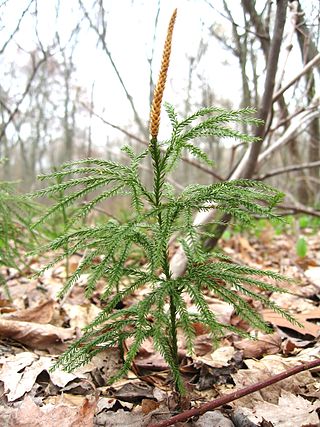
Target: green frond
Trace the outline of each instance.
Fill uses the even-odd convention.
[[[120,163],[108,160],[92,158],[88,158],[84,159],[67,162],[61,165],[61,169],[66,169],[70,168],[70,173],[74,173],[72,171],[72,166],[76,166],[86,164],[92,164],[103,167],[104,169],[117,172],[117,173],[121,172],[125,172],[128,168],[126,166]],[[55,176],[55,173],[51,175]]]
[[[75,202],[89,193],[94,191],[101,187],[110,183],[110,178],[105,178],[88,177],[81,179],[81,183],[90,182],[90,184],[80,190],[75,192],[70,195],[65,197],[59,202],[48,210],[33,226],[34,228],[46,220],[50,216],[61,208],[66,207]],[[59,191],[65,191],[68,187],[70,181],[65,183],[56,185],[49,187],[48,193],[46,193],[46,189],[42,190],[39,190],[39,192],[33,193],[37,196],[48,194],[53,194]],[[74,183],[78,180],[72,180],[71,185],[72,186],[80,184],[80,181],[78,184]],[[117,192],[113,192],[113,196],[121,192],[118,190]]]
[[[14,182],[0,181],[0,266],[12,267],[19,270],[22,265],[26,265],[26,261],[25,252],[33,250],[38,240],[37,236],[32,229],[32,223],[39,214],[41,208],[28,198],[17,193]],[[2,276],[2,282],[5,287],[6,283]],[[9,297],[10,292],[8,288],[6,291]]]
[[[124,186],[123,185],[119,185],[107,191],[103,192],[92,200],[88,202],[86,202],[81,206],[78,209],[77,213],[73,219],[72,217],[72,222],[73,222],[82,217],[84,217],[90,213],[96,206],[97,205],[105,200],[111,198],[120,194]]]
[[[170,104],[166,102],[164,104],[165,111],[166,111],[171,123],[172,127],[175,129],[178,125],[178,117],[175,111],[173,106]]]

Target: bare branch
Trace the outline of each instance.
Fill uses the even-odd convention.
[[[292,215],[301,213],[320,218],[320,212],[308,207],[301,204],[295,205],[279,204],[281,205],[277,205],[277,208],[286,211],[281,213],[281,215]]]
[[[33,64],[33,67],[32,72],[29,78],[24,91],[21,97],[18,102],[17,102],[15,107],[11,112],[7,121],[3,125],[0,132],[0,143],[4,136],[7,128],[14,118],[14,117],[18,112],[21,104],[30,90],[33,81],[37,73],[37,72],[43,63],[47,60],[47,56],[44,56],[43,58],[39,60],[36,64]]]
[[[23,11],[19,20],[16,27],[10,35],[6,42],[5,42],[0,50],[0,55],[3,54],[6,48],[15,35],[19,30],[21,23],[24,17],[29,10],[34,0],[31,0],[24,11]]]
[[[79,3],[84,14],[89,23],[90,26],[96,33],[104,51],[109,59],[118,79],[127,99],[129,102],[134,115],[135,120],[139,127],[139,128],[143,135],[147,135],[147,128],[143,123],[134,105],[133,98],[128,91],[118,68],[108,47],[105,38],[106,30],[105,26],[105,22],[102,22],[103,26],[103,31],[101,33],[90,17],[88,12],[85,8],[82,0],[79,0]],[[103,10],[103,4],[102,7]]]
[[[261,175],[256,178],[259,180],[264,180],[271,177],[282,174],[300,170],[304,169],[308,169],[320,166],[320,161],[316,161],[314,162],[313,162],[298,164],[285,167],[273,170],[263,175]]]
[[[314,67],[314,65],[320,62],[320,53],[318,53],[312,60],[308,62],[302,70],[282,88],[274,94],[273,98],[273,102],[277,101],[282,94],[298,80],[305,74]]]
[[[259,167],[263,161],[264,161],[276,150],[281,146],[285,145],[287,143],[293,138],[302,133],[308,126],[311,121],[315,118],[320,116],[320,108],[318,107],[316,111],[310,112],[304,112],[297,116],[295,121],[291,123],[291,124],[280,138],[267,148],[264,152],[260,154],[258,158],[257,165]]]

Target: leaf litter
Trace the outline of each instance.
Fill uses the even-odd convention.
[[[55,299],[65,280],[65,261],[50,269],[38,280],[9,269],[1,272],[8,278],[7,283],[12,296],[11,302],[0,293],[0,367],[0,384],[2,391],[0,415],[3,425],[45,427],[58,426],[143,426],[163,420],[175,413],[176,399],[172,390],[170,373],[162,357],[156,353],[151,340],[144,342],[128,376],[110,386],[107,381],[121,365],[121,355],[118,349],[109,349],[99,354],[87,365],[72,373],[59,370],[50,370],[58,356],[81,331],[102,309],[99,296],[103,288],[103,282],[89,301],[84,298],[83,291],[86,281],[86,274],[81,277],[62,305]],[[182,334],[179,339],[179,355],[181,359],[181,370],[188,389],[185,410],[262,380],[292,367],[319,357],[320,316],[319,289],[320,256],[317,248],[320,235],[308,236],[308,257],[303,261],[296,256],[291,235],[276,236],[268,229],[258,237],[235,236],[222,243],[223,250],[235,262],[280,272],[295,279],[289,295],[277,294],[268,295],[272,300],[292,313],[304,327],[292,325],[280,316],[260,306],[255,307],[273,327],[274,333],[267,335],[250,329],[233,311],[231,307],[209,295],[204,295],[221,321],[243,328],[256,339],[252,340],[229,333],[215,346],[203,324],[194,324],[196,335],[194,356],[188,355]],[[206,413],[198,418],[184,424],[196,427],[214,425],[223,427],[244,426],[319,426],[320,398],[319,368],[301,373],[235,401],[227,407]],[[41,269],[44,259],[32,259],[31,270]],[[69,268],[75,269],[80,257],[71,257]],[[187,301],[190,313],[196,310],[191,301]],[[130,305],[133,301],[127,298],[125,304]],[[143,294],[134,297],[142,298]]]

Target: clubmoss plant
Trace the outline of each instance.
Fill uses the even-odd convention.
[[[87,362],[99,352],[109,347],[117,346],[130,338],[131,343],[125,356],[123,366],[110,382],[126,374],[145,339],[152,338],[156,350],[160,352],[171,369],[175,389],[182,394],[186,391],[180,374],[177,341],[178,327],[185,336],[188,350],[192,355],[195,334],[194,323],[199,321],[206,326],[214,339],[219,339],[227,330],[244,335],[243,331],[217,320],[215,313],[211,311],[204,296],[204,289],[232,305],[237,313],[254,327],[269,332],[271,328],[241,295],[257,300],[292,321],[292,317],[270,300],[266,294],[271,291],[284,292],[283,288],[264,282],[263,278],[285,281],[284,277],[274,272],[259,270],[250,267],[237,265],[223,258],[212,263],[210,256],[201,246],[199,236],[203,232],[193,224],[193,214],[199,210],[215,209],[231,214],[235,220],[248,224],[254,216],[276,218],[274,208],[283,195],[276,190],[262,183],[243,179],[208,185],[190,185],[178,194],[167,181],[167,177],[179,161],[183,152],[188,151],[200,161],[212,164],[205,153],[194,140],[201,137],[232,138],[254,143],[254,138],[236,130],[230,125],[241,123],[251,125],[259,124],[258,120],[252,118],[253,111],[249,108],[232,111],[214,107],[203,108],[186,118],[180,119],[172,106],[165,103],[165,108],[171,122],[172,132],[168,140],[160,142],[158,136],[162,100],[169,63],[172,36],[176,14],[176,10],[170,21],[158,84],[155,89],[150,118],[150,143],[147,149],[137,154],[128,145],[122,148],[130,160],[129,165],[101,159],[85,159],[64,164],[59,170],[40,179],[65,178],[63,182],[38,191],[39,196],[59,194],[64,190],[67,195],[47,211],[40,221],[45,220],[56,211],[73,204],[86,195],[94,194],[85,206],[81,206],[71,220],[74,228],[50,243],[45,249],[67,251],[69,256],[76,252],[86,251],[82,261],[66,282],[60,296],[64,294],[75,284],[82,273],[88,273],[85,295],[90,298],[99,279],[105,279],[105,287],[101,297],[105,304],[103,311],[84,329],[83,334],[60,358],[57,364],[70,371]],[[80,227],[82,218],[100,202],[118,195],[130,196],[133,212],[124,224],[112,219],[93,227]],[[170,269],[168,254],[169,240],[174,233],[181,236],[181,241],[188,259],[187,270],[182,277],[173,278]],[[138,167],[148,155],[152,159],[153,171],[153,184],[151,189],[141,179]],[[142,286],[148,286],[148,293],[131,305],[116,309],[125,298],[131,295]],[[147,264],[142,267],[138,265],[129,266],[127,261],[138,246],[143,251]],[[189,313],[185,295],[189,295],[197,308],[197,313]],[[63,258],[63,252],[53,262]]]

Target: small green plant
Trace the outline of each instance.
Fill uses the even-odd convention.
[[[303,258],[307,255],[308,247],[306,239],[303,237],[299,237],[296,243],[296,251],[297,255],[301,258]]]
[[[56,363],[70,371],[87,362],[99,352],[109,347],[119,346],[130,337],[132,343],[125,357],[123,366],[110,382],[126,374],[144,341],[151,337],[156,350],[160,352],[171,369],[175,388],[181,395],[186,391],[180,374],[177,341],[178,327],[184,333],[189,353],[193,353],[194,322],[200,322],[208,327],[213,339],[218,340],[227,330],[243,335],[247,334],[233,326],[219,322],[204,298],[204,289],[232,305],[237,313],[254,327],[270,332],[271,328],[240,294],[259,301],[293,322],[293,318],[262,293],[274,291],[284,292],[283,288],[264,282],[262,277],[283,281],[287,279],[277,273],[234,264],[222,257],[214,262],[202,247],[199,237],[204,232],[192,223],[195,211],[215,208],[219,211],[231,214],[233,218],[243,224],[250,224],[254,215],[269,218],[277,217],[273,209],[283,196],[278,191],[262,183],[242,179],[210,185],[189,185],[178,195],[165,179],[179,161],[183,152],[188,151],[201,161],[212,164],[204,151],[200,149],[195,140],[202,137],[231,137],[251,143],[253,138],[230,127],[231,123],[260,124],[252,115],[251,108],[232,111],[214,107],[204,108],[184,119],[180,119],[171,105],[164,105],[172,126],[172,133],[168,140],[162,142],[158,141],[161,105],[169,61],[175,13],[171,19],[165,45],[159,81],[156,87],[151,111],[150,130],[150,143],[147,149],[137,154],[127,145],[122,150],[130,159],[130,165],[99,159],[85,159],[64,164],[61,169],[40,179],[49,179],[62,177],[70,179],[39,191],[38,196],[58,194],[63,190],[67,194],[42,217],[42,222],[59,210],[94,192],[92,197],[70,220],[75,228],[51,242],[45,249],[63,251],[54,262],[62,258],[67,250],[69,257],[72,253],[86,251],[81,263],[66,282],[60,296],[64,295],[75,283],[83,271],[88,273],[86,296],[90,297],[99,279],[105,279],[105,287],[101,298],[106,302],[103,310],[90,325],[85,328],[83,336],[71,345]],[[92,227],[76,227],[77,223],[81,226],[81,219],[100,202],[118,195],[130,196],[132,206],[130,216],[122,223],[112,219]],[[183,277],[172,277],[168,256],[168,245],[172,234],[178,234],[188,259],[187,269]],[[153,171],[153,181],[151,189],[142,181],[139,172],[139,165],[149,155],[152,161]],[[125,298],[146,284],[149,290],[142,299],[121,309],[115,309]],[[127,261],[138,246],[147,262],[143,267],[136,264],[129,266]],[[197,308],[197,313],[189,313],[185,296],[191,297]],[[100,258],[99,264],[92,262]]]

